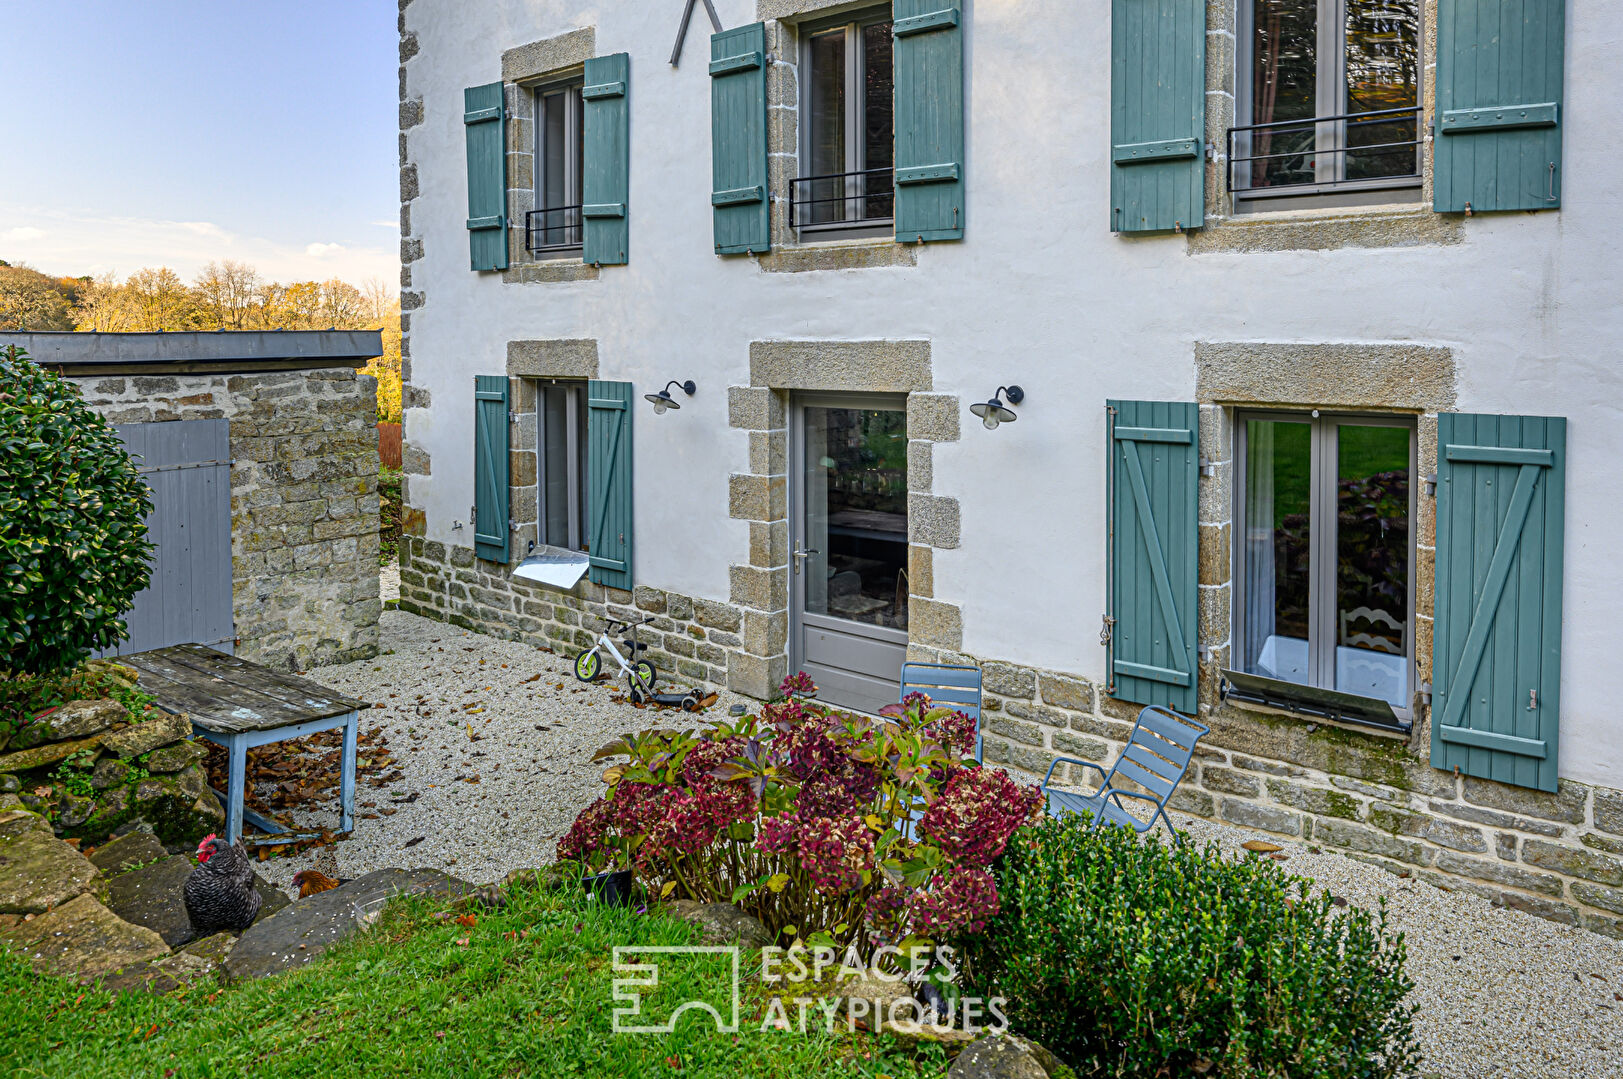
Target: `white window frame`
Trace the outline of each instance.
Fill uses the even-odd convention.
[[[539,379],[535,384],[537,529],[538,544],[560,546],[549,542],[548,529],[547,456],[547,429],[546,392],[549,388],[563,388],[566,394],[564,443],[566,455],[568,515],[566,545],[570,550],[583,551],[587,549],[585,510],[586,484],[584,464],[586,450],[585,443],[586,383],[577,380]]]
[[[809,169],[812,153],[813,38],[837,31],[843,32],[845,40],[845,158],[849,172],[861,172],[867,168],[865,131],[866,127],[867,97],[864,75],[862,30],[869,25],[893,21],[892,4],[885,3],[828,19],[803,24],[799,29],[799,118],[800,143],[797,155],[801,173]],[[797,233],[821,239],[891,234],[895,228],[893,217],[796,225]],[[849,199],[872,198],[874,194],[863,195],[859,177],[851,176],[846,180],[845,193]],[[792,189],[788,197],[794,199],[797,193]]]
[[[1231,568],[1232,596],[1229,663],[1236,672],[1245,672],[1243,650],[1246,633],[1247,460],[1247,421],[1261,420],[1309,424],[1310,521],[1309,526],[1309,679],[1301,685],[1335,691],[1338,634],[1336,593],[1337,553],[1338,428],[1342,425],[1392,427],[1408,430],[1409,472],[1406,610],[1403,653],[1407,691],[1405,704],[1392,704],[1392,710],[1403,725],[1413,724],[1413,702],[1419,691],[1415,655],[1417,620],[1417,514],[1419,493],[1417,425],[1413,417],[1405,415],[1323,410],[1238,409],[1234,412]]]
[[[583,74],[576,73],[566,78],[552,80],[534,87],[534,148],[534,206],[536,211],[546,211],[545,193],[548,183],[546,146],[547,114],[551,97],[560,99],[564,112],[564,191],[572,192],[576,202],[564,205],[578,205],[581,198],[581,135],[583,120]],[[577,208],[572,227],[582,239],[569,242],[541,245],[531,251],[532,258],[542,260],[578,253],[583,249],[583,221]]]
[[[1236,213],[1311,207],[1354,206],[1419,201],[1423,198],[1423,159],[1428,133],[1423,107],[1428,65],[1424,0],[1417,4],[1417,118],[1416,172],[1413,176],[1368,179],[1349,183],[1344,181],[1346,153],[1335,151],[1346,144],[1345,121],[1315,124],[1315,183],[1275,187],[1251,187],[1248,169],[1235,180],[1233,192]],[[1333,116],[1346,114],[1346,9],[1358,0],[1317,0],[1316,55],[1321,58],[1316,85],[1315,116]],[[1235,116],[1254,123],[1253,85],[1255,0],[1237,0],[1238,41],[1235,75]],[[1251,135],[1242,131],[1235,138],[1235,155],[1250,156]],[[1328,68],[1323,62],[1324,56],[1333,58]]]

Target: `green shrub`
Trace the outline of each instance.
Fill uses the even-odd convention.
[[[114,645],[128,633],[120,619],[148,580],[150,550],[143,518],[150,509],[149,492],[113,429],[83,403],[76,385],[29,362],[25,353],[10,347],[0,352],[0,670],[44,675],[70,669],[91,651]]]
[[[961,941],[966,994],[1005,997],[1012,1030],[1038,1039],[1083,1075],[1127,1079],[1191,1075],[1285,1079],[1375,1079],[1412,1074],[1418,1062],[1402,935],[1387,934],[1385,913],[1336,908],[1328,895],[1310,896],[1307,882],[1265,859],[1229,860],[1216,849],[1173,848],[1114,828],[1089,833],[1081,816],[1027,827],[1011,841],[997,868],[1001,910],[982,933]]]

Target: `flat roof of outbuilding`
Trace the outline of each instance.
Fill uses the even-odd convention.
[[[25,351],[34,362],[72,377],[105,375],[249,373],[339,367],[359,368],[383,353],[380,330],[329,330],[325,331],[245,331],[113,333],[91,332],[26,332],[0,331],[0,350],[9,344]]]

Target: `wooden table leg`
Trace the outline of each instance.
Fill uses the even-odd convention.
[[[341,831],[348,833],[354,829],[354,795],[357,765],[358,727],[358,711],[349,714],[345,722],[341,770]]]
[[[226,806],[226,841],[231,844],[237,843],[241,837],[244,811],[247,738],[242,733],[228,736],[227,748],[229,761]]]

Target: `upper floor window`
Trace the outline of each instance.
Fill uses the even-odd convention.
[[[1241,546],[1237,554],[1236,671],[1276,682],[1268,697],[1290,698],[1293,687],[1307,687],[1307,698],[1332,714],[1381,716],[1380,701],[1400,720],[1410,715],[1413,644],[1412,531],[1413,429],[1406,420],[1374,417],[1258,413],[1242,416],[1239,428]]]
[[[526,247],[537,257],[551,257],[578,252],[583,242],[581,213],[582,203],[581,168],[583,149],[581,80],[545,86],[535,90],[535,209],[526,216]]]
[[[1360,204],[1414,200],[1421,196],[1421,112],[1419,100],[1420,0],[1241,0],[1243,55],[1236,102],[1240,123],[1230,133],[1230,182],[1238,209],[1284,208],[1291,205]]]
[[[856,233],[889,231],[894,214],[894,78],[891,9],[889,5],[842,16],[835,22],[812,23],[801,28],[801,175],[792,181],[790,196],[791,224],[803,232],[841,230]]]

